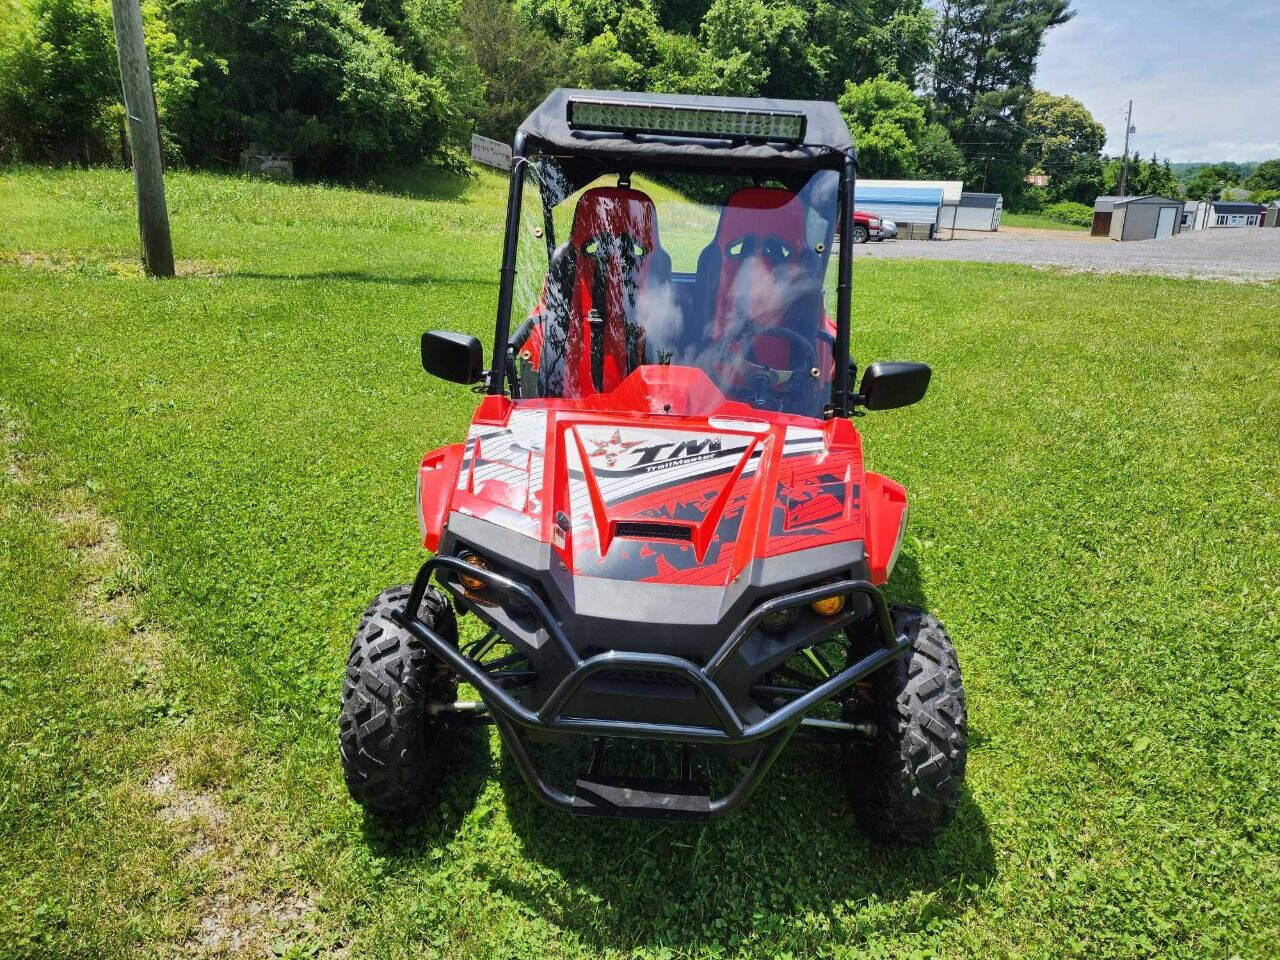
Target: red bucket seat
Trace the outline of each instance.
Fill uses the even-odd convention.
[[[726,200],[714,239],[703,251],[698,263],[698,283],[702,317],[710,336],[718,342],[741,344],[743,350],[752,349],[755,358],[776,368],[789,368],[791,348],[786,339],[766,335],[769,327],[784,326],[815,345],[822,320],[821,257],[807,244],[805,207],[801,199],[789,190],[771,187],[750,187],[737,190]]]
[[[569,238],[552,255],[538,323],[527,349],[537,359],[539,396],[578,397],[611,391],[638,366],[646,362],[645,317],[670,300],[658,288],[670,283],[671,261],[660,245],[655,205],[648,195],[640,191],[623,186],[590,188],[578,201]]]

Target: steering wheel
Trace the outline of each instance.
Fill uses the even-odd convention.
[[[785,400],[801,397],[816,384],[817,354],[815,345],[793,330],[780,326],[759,331],[748,347],[744,356],[737,358],[735,364],[746,382],[746,386],[735,392],[757,409],[765,409],[776,403],[775,409],[781,409]],[[790,369],[773,368],[759,361],[754,354],[757,339],[764,336],[786,339],[791,347],[792,363],[797,365]],[[784,386],[783,396],[779,397],[779,388]]]

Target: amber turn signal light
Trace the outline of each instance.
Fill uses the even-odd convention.
[[[472,574],[460,573],[458,577],[460,584],[468,591],[480,591],[487,585],[485,580]],[[464,562],[471,566],[485,570],[491,569],[488,561],[474,553],[465,553],[459,557]]]
[[[829,617],[837,614],[844,608],[846,600],[845,595],[837,595],[814,601],[810,605],[812,610],[820,615]]]

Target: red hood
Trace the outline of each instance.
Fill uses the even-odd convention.
[[[859,436],[847,419],[820,421],[755,411],[741,404],[719,402],[708,415],[680,416],[660,411],[680,409],[674,392],[648,391],[641,405],[626,397],[632,410],[606,409],[606,404],[553,401],[514,403],[501,397],[488,397],[477,413],[465,447],[450,508],[490,521],[550,545],[574,574],[605,578],[725,586],[754,559],[862,537],[860,494],[863,479]]]

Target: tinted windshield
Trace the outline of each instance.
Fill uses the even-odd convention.
[[[827,171],[802,174],[790,182],[656,171],[616,172],[578,184],[554,158],[541,157],[527,163],[512,320],[521,396],[576,398],[611,392],[642,365],[694,366],[704,372],[726,398],[764,409],[817,417],[830,398],[834,325],[826,316],[824,284],[835,265],[832,248],[838,201],[838,173]]]

